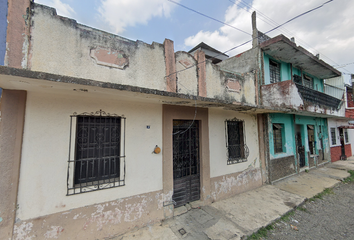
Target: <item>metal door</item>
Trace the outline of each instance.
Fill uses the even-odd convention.
[[[189,202],[199,200],[200,198],[200,176],[199,153],[199,126],[198,121],[174,120],[173,123],[173,171],[174,191],[172,199],[175,201],[175,207],[181,206]]]
[[[299,156],[299,158],[298,158],[300,162],[300,167],[304,167],[306,163],[305,162],[305,149],[302,143],[302,137],[301,130],[302,126],[300,125],[296,125],[296,140],[297,152]]]

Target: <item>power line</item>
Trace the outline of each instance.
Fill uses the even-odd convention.
[[[242,32],[246,34],[251,36],[251,34],[245,31],[235,27],[231,25],[214,18],[202,13],[190,8],[186,6],[176,2],[172,0],[167,0],[169,1],[184,8],[196,13],[205,17],[213,20],[220,23],[230,27],[234,29]]]
[[[311,9],[292,18],[268,31],[263,34],[265,34],[269,33],[294,20],[311,12],[316,10],[333,1],[335,0],[329,0],[317,7]],[[236,49],[249,43],[255,39],[259,38],[257,37],[259,36],[252,38],[249,40],[230,49],[220,54],[218,54],[212,57],[214,58],[221,55],[226,54],[226,53]],[[207,61],[208,60],[204,60],[204,61],[198,63],[190,66],[184,69],[177,71],[174,72],[164,77],[168,77],[174,74],[185,71],[189,69]],[[167,0],[172,2],[174,2],[171,0]],[[176,3],[176,4],[180,5],[181,4]],[[181,6],[185,7],[182,5],[181,5]]]
[[[278,25],[278,23],[257,9],[253,7],[249,4],[241,0],[238,2],[233,1],[231,0],[227,0],[230,2],[235,4],[236,5],[242,5],[241,8],[242,9],[248,12],[252,12],[249,9],[253,10],[257,12],[257,16],[259,16],[259,19],[268,24],[269,25],[274,26]],[[288,35],[296,38],[298,42],[302,44],[312,51],[312,52],[317,53],[319,53],[316,49],[312,47],[307,43],[303,40],[299,38],[291,31],[284,27],[281,27],[282,30],[278,30]],[[336,65],[340,65],[335,61],[324,54],[322,53],[320,53],[323,58],[327,59],[328,60]],[[347,71],[349,70],[344,69]]]

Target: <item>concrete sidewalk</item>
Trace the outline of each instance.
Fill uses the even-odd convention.
[[[195,239],[219,239],[217,240],[230,239],[235,240],[240,239],[244,236],[248,236],[257,231],[258,229],[271,223],[306,200],[321,192],[326,188],[330,188],[337,184],[344,178],[349,176],[348,170],[354,170],[354,157],[350,157],[349,160],[326,164],[325,166],[287,178],[278,182],[273,185],[265,185],[257,189],[237,195],[233,197],[213,203],[207,206],[197,206],[198,202],[187,205],[189,211],[182,213],[185,208],[177,209],[176,212],[183,211],[180,215],[163,221],[160,223],[130,232],[110,239],[118,240],[139,239],[169,239],[167,240],[180,239],[190,240]]]

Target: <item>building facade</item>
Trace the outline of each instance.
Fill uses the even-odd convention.
[[[1,239],[8,239],[91,238],[103,238],[121,234],[134,228],[143,226],[174,216],[174,208],[192,202],[201,206],[260,186],[267,181],[266,165],[262,150],[264,143],[258,132],[264,132],[258,113],[265,112],[265,107],[258,108],[257,90],[254,71],[239,73],[238,68],[231,70],[222,69],[205,58],[205,52],[198,50],[192,55],[186,52],[174,52],[173,41],[166,39],[163,44],[133,41],[79,24],[74,20],[58,16],[54,9],[28,1],[12,0],[8,5],[6,45],[4,63],[0,68],[0,86],[3,90],[1,101],[0,146],[1,181],[0,191],[8,193],[0,195]]]

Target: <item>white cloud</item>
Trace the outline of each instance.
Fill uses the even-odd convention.
[[[36,3],[38,3],[52,7],[56,9],[58,15],[65,16],[65,17],[74,18],[75,16],[75,12],[72,7],[68,4],[64,3],[60,0],[36,0]]]
[[[354,20],[354,1],[350,0],[342,0],[340,1],[334,1],[322,7],[287,24],[277,32],[277,30],[268,34],[269,36],[273,37],[281,33],[288,37],[295,37],[296,43],[311,51],[314,54],[320,53],[322,59],[332,65],[343,63],[352,62],[352,54],[354,51],[354,38],[352,29]],[[253,0],[250,13],[240,8],[241,4],[230,6],[226,11],[223,21],[233,26],[241,29],[247,32],[251,33],[251,12],[257,8],[257,29],[263,32],[267,32],[276,25],[269,25],[270,20],[261,15],[265,15],[279,24],[280,24],[310,9],[320,5],[325,1],[321,0],[302,1],[300,5],[298,0],[277,1],[271,0]],[[185,39],[185,46],[193,47],[202,41],[222,51],[225,51],[246,41],[252,38],[245,34],[227,26],[223,26],[217,30],[213,32],[211,32],[201,30],[196,34]],[[247,47],[241,47],[230,53],[233,55],[246,50],[251,47],[250,43]],[[345,67],[354,74],[354,65]]]
[[[105,22],[109,25],[113,32],[117,33],[122,33],[126,27],[133,26],[137,24],[147,24],[149,20],[153,17],[169,17],[172,9],[176,6],[166,0],[105,0],[101,0],[101,5],[98,10],[101,18]]]

